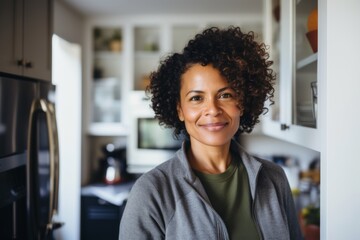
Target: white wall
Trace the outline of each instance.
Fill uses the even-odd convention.
[[[52,76],[53,83],[56,87],[56,112],[59,140],[60,168],[59,191],[59,206],[58,213],[59,221],[65,222],[65,225],[55,232],[57,239],[79,239],[80,235],[80,207],[81,179],[81,49],[79,45],[70,43],[54,35],[53,40],[53,63]]]
[[[81,179],[81,167],[82,129],[81,131],[82,111],[81,103],[82,97],[82,66],[81,68],[83,33],[83,20],[82,16],[75,12],[64,4],[61,0],[54,0],[54,33],[62,39],[55,37],[53,44],[53,82],[56,86],[56,107],[59,135],[60,161],[60,179],[59,202],[59,221],[65,222],[64,226],[55,232],[56,239],[60,240],[75,239],[80,239],[80,201]]]
[[[325,43],[319,45],[319,52],[324,53],[319,58],[320,81],[319,92],[319,111],[325,111],[319,116],[325,116],[319,119],[321,128],[321,152],[322,156],[321,183],[321,214],[322,220],[321,227],[321,239],[359,239],[360,233],[360,223],[359,219],[360,213],[360,154],[360,125],[360,70],[360,1],[356,0],[335,1],[319,0],[319,42]]]

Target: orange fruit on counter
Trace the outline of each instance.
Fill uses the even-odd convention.
[[[307,24],[308,30],[309,32],[315,30],[319,29],[318,28],[318,13],[317,9],[313,9],[315,10],[312,10],[308,18],[308,20]]]

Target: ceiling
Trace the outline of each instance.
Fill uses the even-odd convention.
[[[83,15],[88,16],[120,15],[133,14],[237,14],[241,13],[254,14],[261,14],[262,10],[263,0],[62,0],[63,2]]]

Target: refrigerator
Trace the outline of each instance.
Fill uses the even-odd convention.
[[[0,74],[0,81],[0,239],[53,239],[53,232],[64,224],[56,220],[58,205],[59,173],[59,150],[54,97],[56,87],[47,82],[18,77],[12,75]]]

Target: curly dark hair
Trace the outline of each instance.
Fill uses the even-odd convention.
[[[194,64],[211,65],[220,71],[221,75],[225,78],[236,93],[240,105],[243,109],[243,114],[240,120],[240,125],[236,135],[245,132],[250,133],[259,121],[259,115],[268,110],[264,105],[266,100],[270,100],[271,105],[273,102],[274,90],[273,86],[275,78],[275,74],[270,67],[273,63],[269,58],[266,45],[255,41],[254,32],[243,33],[239,27],[232,26],[226,29],[221,29],[214,27],[206,29],[189,41],[182,53],[173,53],[161,61],[159,68],[150,74],[150,83],[145,90],[151,99],[151,106],[155,112],[155,116],[159,121],[160,125],[174,129],[174,134],[177,138],[182,134],[188,135],[185,128],[185,124],[178,119],[177,106],[180,100],[180,84],[182,75]]]

